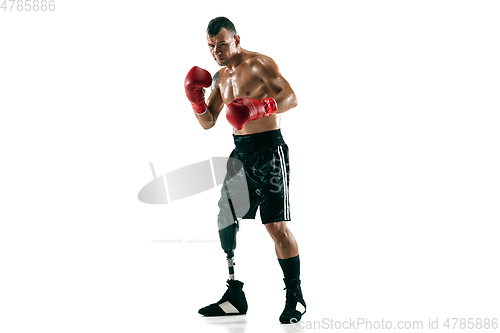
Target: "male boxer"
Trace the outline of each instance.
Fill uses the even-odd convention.
[[[305,311],[305,303],[301,291],[299,254],[296,240],[285,223],[290,220],[290,208],[288,192],[289,178],[288,148],[280,132],[280,115],[296,106],[298,100],[289,84],[282,76],[275,62],[267,56],[243,49],[240,44],[240,39],[232,22],[224,17],[218,17],[210,21],[207,30],[208,47],[214,59],[223,68],[213,77],[205,70],[194,66],[186,76],[185,84],[186,94],[191,103],[198,122],[206,130],[214,126],[224,106],[227,105],[226,118],[234,128],[233,138],[236,146],[230,156],[242,163],[246,178],[250,208],[243,218],[254,219],[259,206],[261,219],[275,244],[275,251],[284,275],[286,294],[285,308],[279,318],[280,322],[286,324],[298,322]],[[232,314],[244,314],[247,310],[247,303],[242,289],[243,283],[231,277],[227,282],[228,288],[221,300],[200,309],[199,313],[206,316],[218,316]],[[236,233],[239,229],[230,196],[237,194],[223,189],[219,203],[220,211],[218,216],[219,232],[222,246],[230,258],[236,245]],[[204,87],[214,87],[205,103]],[[297,310],[297,304],[302,304],[304,312]]]

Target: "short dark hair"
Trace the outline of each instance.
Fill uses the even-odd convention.
[[[234,36],[238,35],[237,34],[234,24],[227,18],[225,17],[216,17],[209,22],[207,29],[207,33],[210,37],[214,37],[215,36],[220,32],[222,28],[224,28]]]

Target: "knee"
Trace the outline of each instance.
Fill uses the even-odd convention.
[[[268,231],[270,235],[276,243],[287,243],[289,240],[289,231],[287,227],[285,222],[276,222],[272,223],[269,223],[265,225],[267,230]]]

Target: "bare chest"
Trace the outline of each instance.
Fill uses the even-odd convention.
[[[266,86],[260,76],[248,66],[239,66],[231,73],[227,69],[219,78],[219,87],[223,101],[227,105],[233,100],[237,98],[250,97],[248,98],[260,99],[265,98],[267,94]]]

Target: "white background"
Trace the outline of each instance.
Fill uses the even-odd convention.
[[[453,317],[499,317],[498,233],[500,188],[499,168],[500,10],[497,1],[266,1],[238,2],[196,1],[176,3],[164,1],[56,1],[55,12],[0,12],[0,129],[1,149],[0,180],[0,331],[5,332],[139,332],[208,331],[234,332],[227,324],[207,321],[196,313],[199,307],[217,301],[224,291],[227,269],[220,243],[176,243],[172,240],[217,239],[216,217],[219,188],[166,206],[140,203],[136,194],[153,177],[148,163],[153,161],[158,175],[212,156],[227,156],[232,148],[232,129],[223,116],[210,132],[199,127],[183,91],[184,76],[194,64],[215,73],[219,68],[208,52],[204,31],[210,19],[222,15],[231,18],[241,37],[242,47],[272,56],[298,96],[300,106],[282,115],[282,132],[290,148],[292,221],[288,225],[298,240],[301,256],[303,291],[309,308],[304,320],[367,318],[371,320],[423,320]],[[250,309],[238,330],[284,331],[277,319],[284,305],[282,277],[271,240],[258,220],[242,222],[236,254],[236,277],[244,282]]]

